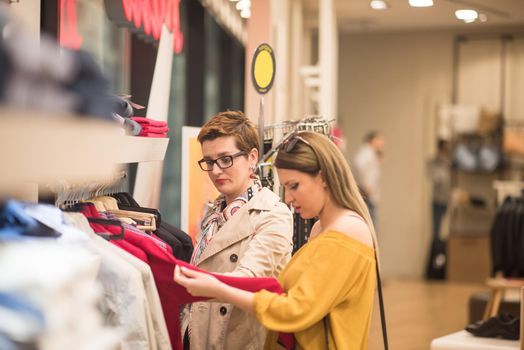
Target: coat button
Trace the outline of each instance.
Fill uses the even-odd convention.
[[[238,256],[236,254],[232,254],[230,257],[230,261],[234,263],[236,263],[238,260]]]
[[[223,317],[224,316],[227,314],[227,310],[226,307],[222,306],[220,309],[220,313]]]

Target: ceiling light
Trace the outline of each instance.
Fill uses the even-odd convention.
[[[469,9],[460,9],[462,10],[457,10],[455,13],[456,18],[462,20],[466,23],[471,23],[475,21],[478,17],[478,15],[477,11]]]
[[[236,9],[240,11],[245,9],[249,9],[251,5],[251,1],[249,0],[241,0],[236,3]]]
[[[243,18],[250,18],[251,14],[251,12],[249,8],[246,8],[242,10],[241,9],[240,16]]]
[[[370,7],[375,10],[383,10],[388,9],[389,6],[388,5],[384,0],[371,0],[370,3]]]
[[[433,0],[409,0],[409,5],[413,7],[428,7],[433,6]]]

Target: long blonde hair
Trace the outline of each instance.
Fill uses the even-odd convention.
[[[318,133],[310,132],[301,132],[296,135],[300,138],[289,151],[283,151],[287,147],[284,145],[278,153],[274,163],[276,168],[295,170],[309,174],[314,176],[321,172],[322,178],[326,182],[328,190],[335,204],[340,207],[354,211],[364,219],[370,230],[378,260],[378,247],[376,235],[373,223],[368,208],[361,195],[354,177],[346,160],[341,152],[327,136]],[[293,136],[288,139],[288,142],[293,142]],[[301,138],[308,142],[299,141]]]

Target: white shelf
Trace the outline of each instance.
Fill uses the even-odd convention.
[[[139,162],[160,161],[164,160],[167,149],[170,140],[166,138],[152,138],[128,136],[120,136],[118,147],[120,151],[118,155],[115,156],[118,163],[134,163]]]
[[[431,350],[505,350],[516,350],[520,349],[519,341],[506,340],[500,339],[475,337],[464,330],[454,333],[432,340],[431,345]]]
[[[70,182],[105,181],[111,178],[119,168],[119,164],[137,162],[160,161],[164,159],[169,139],[160,139],[124,136],[122,129],[107,121],[69,116],[55,116],[43,113],[1,108],[0,113],[0,184],[4,189],[15,184],[30,183],[44,184],[64,180]]]

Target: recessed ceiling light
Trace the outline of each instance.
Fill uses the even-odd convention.
[[[462,10],[457,10],[455,13],[456,18],[462,20],[466,23],[471,23],[473,22],[479,17],[477,11],[469,9],[460,9]]]
[[[428,7],[433,6],[433,0],[409,0],[409,5],[413,7]]]
[[[385,10],[389,8],[389,7],[388,3],[383,0],[371,0],[370,3],[370,7],[375,10]]]

